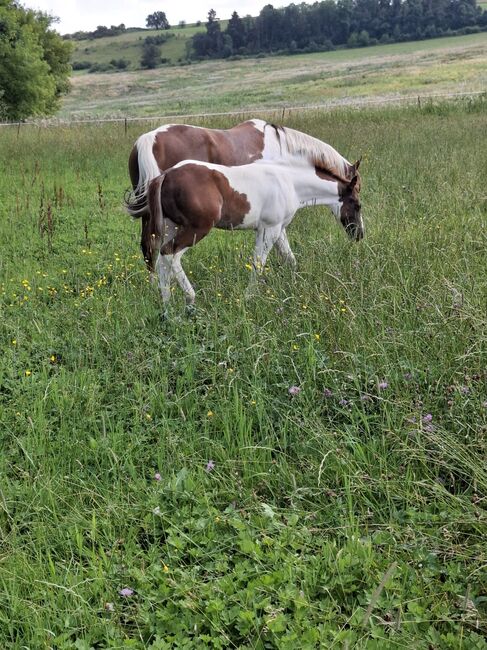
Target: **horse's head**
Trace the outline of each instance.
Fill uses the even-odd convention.
[[[350,238],[357,241],[363,238],[365,231],[363,219],[361,213],[361,206],[359,194],[361,187],[361,180],[358,171],[360,159],[350,168],[350,180],[338,180],[338,186],[339,202],[331,207],[337,219],[342,225]]]

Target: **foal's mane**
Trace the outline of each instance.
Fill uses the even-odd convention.
[[[351,172],[352,165],[330,145],[302,132],[286,127],[279,127],[284,135],[284,139],[289,154],[305,157],[311,164],[324,169],[339,180],[349,180]]]

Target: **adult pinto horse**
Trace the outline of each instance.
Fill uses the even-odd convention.
[[[181,258],[185,251],[208,234],[213,227],[228,229],[252,229],[257,232],[253,266],[253,278],[263,270],[268,254],[275,244],[282,258],[294,264],[295,260],[287,239],[286,229],[299,208],[309,205],[328,205],[351,239],[358,240],[365,234],[359,198],[360,182],[358,163],[351,165],[329,145],[299,133],[286,129],[286,157],[273,161],[260,160],[243,166],[227,166],[192,160],[180,162],[149,182],[146,202],[128,211],[135,216],[142,208],[148,215],[143,247],[150,272],[158,271],[162,299],[166,304],[169,300],[171,279],[175,277],[190,304],[194,304],[195,292],[181,265]]]
[[[148,247],[150,240],[147,194],[149,182],[161,173],[184,160],[190,159],[229,166],[246,165],[258,160],[275,160],[288,159],[299,148],[319,151],[337,172],[340,178],[353,178],[355,168],[328,145],[301,132],[285,127],[279,127],[259,119],[252,119],[227,130],[210,129],[195,126],[171,124],[162,126],[139,137],[132,148],[129,159],[129,171],[133,189],[126,199],[126,205],[131,216],[142,218],[141,248],[144,258],[148,264],[150,255]]]

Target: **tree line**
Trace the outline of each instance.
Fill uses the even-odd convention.
[[[209,11],[205,32],[198,33],[191,39],[187,57],[194,59],[213,58],[225,58],[235,55],[254,55],[262,53],[285,53],[323,51],[345,46],[352,47],[401,41],[425,39],[451,34],[468,33],[487,29],[487,11],[482,11],[473,0],[325,0],[311,4],[291,4],[282,8],[274,8],[272,4],[265,5],[257,17],[247,16],[241,17],[234,11],[225,29],[221,29],[220,22],[213,8]]]

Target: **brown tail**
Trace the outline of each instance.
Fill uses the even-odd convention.
[[[154,272],[157,260],[161,247],[163,239],[164,225],[161,197],[161,190],[162,184],[165,178],[165,173],[162,173],[151,181],[148,187],[147,198],[147,202],[148,216],[144,215],[143,221],[141,245],[143,254],[147,264],[149,271]]]

